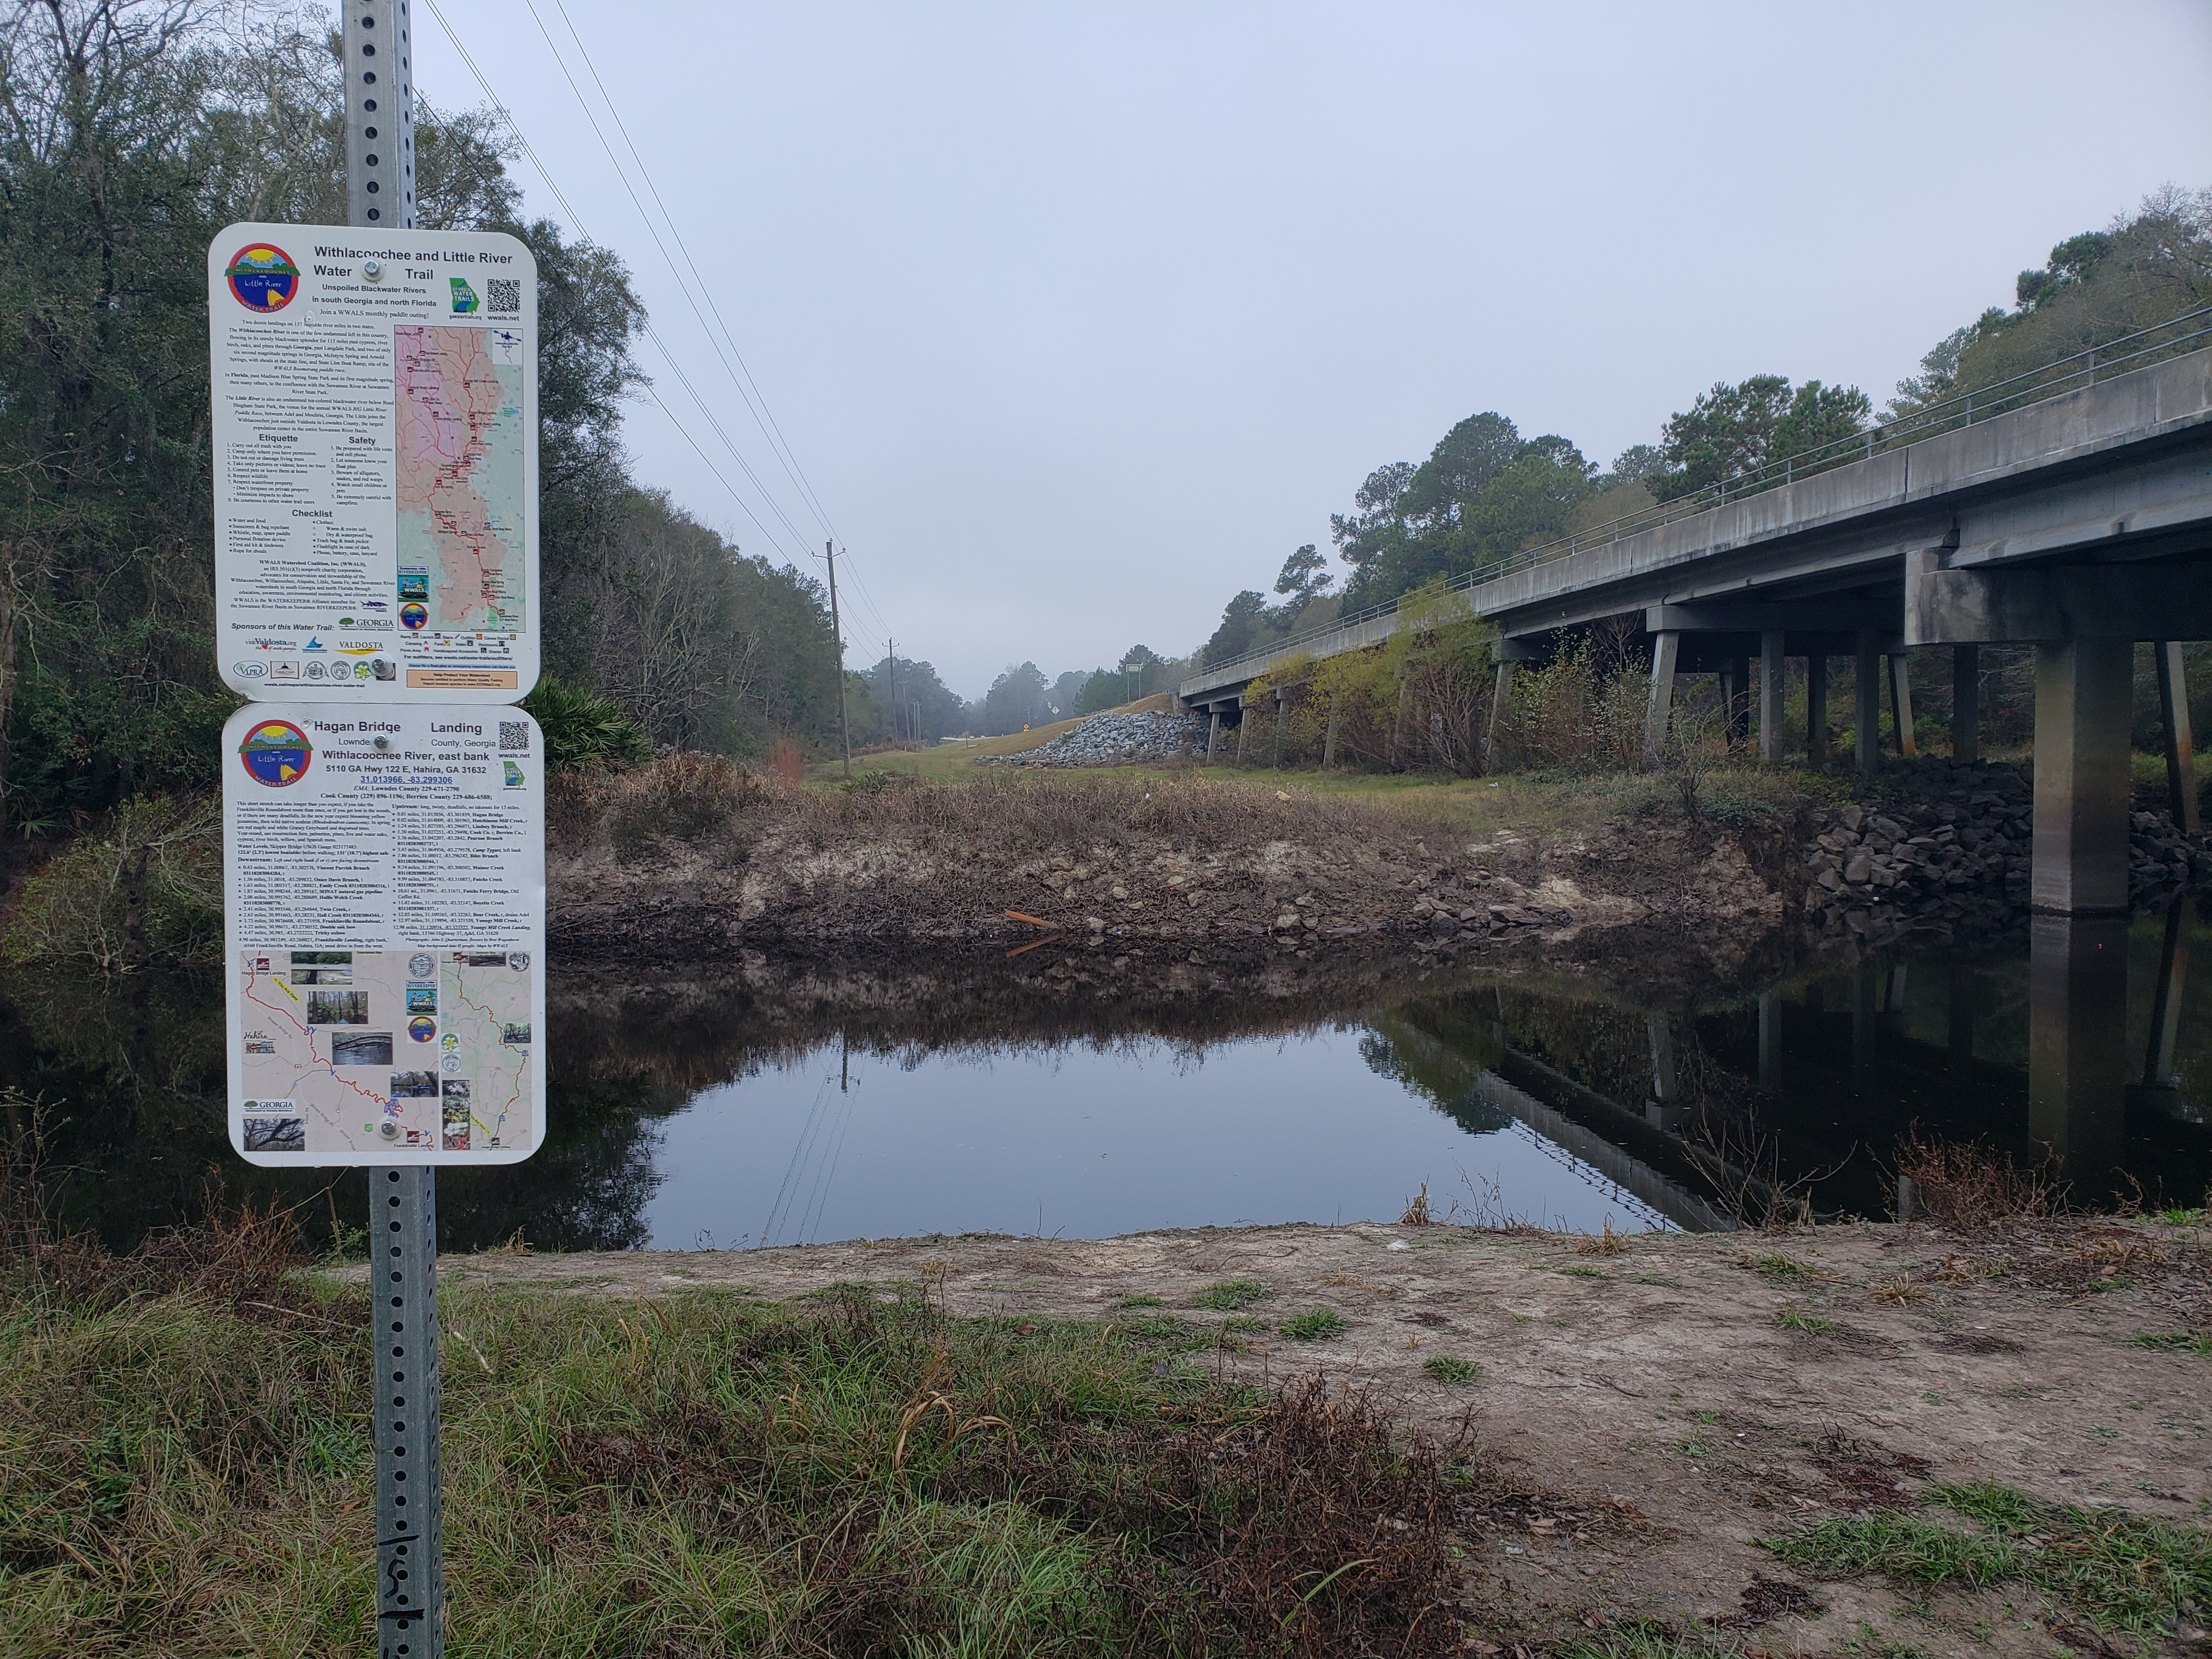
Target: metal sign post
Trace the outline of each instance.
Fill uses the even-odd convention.
[[[439,1352],[435,1285],[435,1172],[419,1166],[370,1168],[373,1308],[378,1632],[380,1659],[441,1659],[444,1654]],[[344,0],[343,64],[349,225],[414,229],[411,29],[407,0]]]
[[[536,268],[526,245],[501,233],[422,232],[416,226],[409,0],[344,0],[342,46],[349,226],[240,224],[223,230],[209,252],[218,666],[226,684],[251,701],[226,726],[222,754],[229,1127],[240,1156],[264,1167],[363,1166],[368,1180],[378,1645],[382,1659],[440,1659],[444,1653],[435,1166],[519,1162],[544,1137],[544,735],[515,703],[538,680]]]

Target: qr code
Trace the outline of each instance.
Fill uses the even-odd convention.
[[[501,751],[527,751],[530,746],[529,737],[529,724],[526,721],[511,721],[501,720],[499,724],[499,748]]]
[[[488,309],[493,313],[514,313],[520,311],[521,294],[520,278],[487,278]]]

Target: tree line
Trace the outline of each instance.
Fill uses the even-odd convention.
[[[205,787],[217,776],[219,728],[236,702],[215,674],[206,247],[233,221],[343,223],[344,179],[337,40],[318,13],[216,7],[199,0],[52,0],[10,6],[0,19],[0,824],[12,836],[65,828],[132,796]],[[630,474],[619,435],[624,399],[644,380],[632,353],[645,313],[621,258],[522,210],[507,133],[491,114],[422,106],[416,131],[416,203],[424,228],[507,230],[530,245],[538,264],[542,574],[547,683],[535,703],[616,753],[660,744],[755,755],[781,736],[824,750],[836,736],[840,671],[824,594],[811,574],[746,553]]]
[[[1936,343],[1879,413],[1860,388],[1769,374],[1714,385],[1666,422],[1655,442],[1632,446],[1603,468],[1559,434],[1524,437],[1511,419],[1490,410],[1454,424],[1423,462],[1395,461],[1374,469],[1354,492],[1351,511],[1331,514],[1329,532],[1345,579],[1337,590],[1316,546],[1300,546],[1285,562],[1273,587],[1279,602],[1249,588],[1229,599],[1219,626],[1197,654],[1201,664],[1218,664],[1352,611],[1385,604],[1532,549],[1741,477],[1758,476],[1768,464],[1877,432],[1964,394],[1998,386],[2062,356],[2102,346],[2212,302],[2212,190],[2191,191],[2167,185],[2103,229],[2070,237],[2053,248],[2045,266],[2018,274],[2013,307],[1992,307]]]

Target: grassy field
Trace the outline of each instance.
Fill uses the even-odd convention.
[[[1461,1640],[1456,1562],[1446,1540],[1454,1469],[1363,1406],[1311,1386],[1266,1395],[1220,1382],[1206,1362],[1216,1337],[1159,1315],[1110,1325],[946,1317],[921,1295],[854,1286],[792,1307],[706,1291],[629,1304],[551,1291],[462,1291],[445,1297],[446,1553],[452,1652],[477,1656],[826,1654],[1452,1653]],[[0,1315],[0,1650],[9,1655],[352,1656],[374,1642],[367,1297],[287,1268],[267,1239],[119,1260],[71,1246],[16,1270]]]

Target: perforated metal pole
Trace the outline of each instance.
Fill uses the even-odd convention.
[[[349,226],[405,230],[415,227],[411,77],[411,27],[407,0],[347,0],[344,9],[345,133]]]
[[[435,1294],[435,1171],[411,1166],[371,1168],[369,1220],[377,1542],[376,1612],[380,1659],[441,1659],[444,1651],[440,1463],[439,1340]],[[405,231],[416,226],[413,181],[412,43],[409,0],[345,0],[343,35],[349,225],[365,228]]]
[[[434,1170],[425,1166],[371,1170],[371,1263],[377,1538],[377,1615],[380,1659],[440,1659],[444,1651],[441,1502],[439,1334],[435,1287],[436,1224]]]

